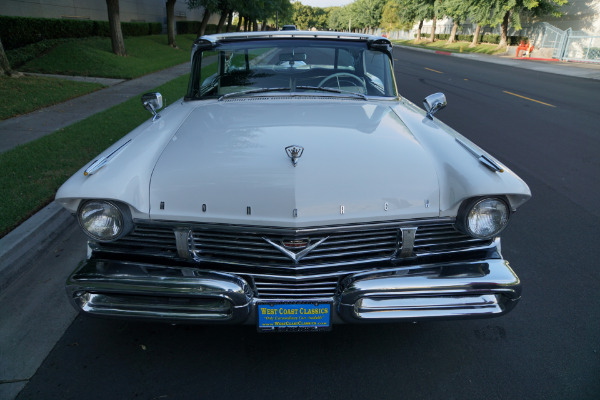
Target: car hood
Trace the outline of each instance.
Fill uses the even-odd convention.
[[[178,128],[156,162],[150,181],[150,215],[151,219],[262,225],[308,226],[316,224],[333,224],[380,220],[434,217],[439,216],[439,188],[435,165],[431,154],[410,131],[398,115],[386,102],[368,104],[358,100],[337,101],[291,100],[256,100],[249,98],[199,104]],[[304,150],[295,167],[285,150],[292,145],[301,146]]]

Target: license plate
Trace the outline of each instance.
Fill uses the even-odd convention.
[[[258,317],[258,329],[261,331],[293,331],[297,330],[304,331],[330,330],[331,326],[331,315],[332,303],[261,303],[257,305]]]

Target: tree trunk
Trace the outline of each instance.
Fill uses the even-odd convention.
[[[245,17],[244,18],[244,32],[248,32],[251,27],[251,23],[249,18],[247,16]]]
[[[111,39],[112,45],[112,50],[114,54],[121,56],[126,56],[126,51],[124,43],[123,38],[120,21],[119,8],[119,0],[106,0],[110,30]]]
[[[230,31],[233,19],[233,10],[230,10],[228,15],[226,31],[228,34]]]
[[[217,28],[217,33],[222,33],[222,30],[228,14],[228,12],[227,10],[223,10],[221,13]]]
[[[8,75],[8,76],[12,75],[12,71],[10,65],[10,64],[7,58],[2,44],[1,39],[0,40],[0,76],[3,75]]]
[[[450,35],[449,39],[448,39],[447,43],[452,43],[456,42],[456,35],[459,25],[458,21],[456,20],[454,20],[452,29]]]
[[[243,27],[242,20],[243,22],[243,18],[240,14],[238,17],[238,22],[236,30],[236,32],[240,32],[242,25]]]
[[[252,22],[253,27],[253,31],[259,31],[258,27],[258,23],[256,19],[255,18]]]
[[[500,42],[497,47],[499,48],[507,46],[508,28],[510,16],[510,11],[508,11],[505,15],[501,24],[501,35]]]
[[[177,49],[177,45],[175,41],[175,20],[174,9],[176,0],[167,0],[166,6],[167,18],[168,45]]]
[[[434,15],[432,22],[431,32],[429,41],[431,42],[435,42],[436,40],[435,36],[437,21],[437,17],[438,16]]]
[[[417,36],[415,40],[417,42],[419,42],[421,39],[421,33],[423,25],[424,20],[420,20],[419,23],[417,31]]]
[[[477,46],[479,42],[479,37],[481,28],[481,24],[477,24],[475,32],[473,36],[473,38],[472,42],[469,46],[470,48],[475,47]]]
[[[198,33],[198,37],[204,36],[208,22],[210,18],[210,14],[211,14],[205,7],[205,9],[202,21],[200,27],[200,29]]]
[[[262,24],[262,31],[267,31],[267,20],[265,19]]]

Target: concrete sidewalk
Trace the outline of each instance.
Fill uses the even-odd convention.
[[[75,98],[66,102],[38,110],[28,114],[5,120],[0,122],[0,154],[17,146],[34,140],[119,104],[189,72],[191,67],[188,62],[161,71],[130,80],[121,82],[89,94]],[[107,81],[96,78],[85,79],[106,84],[114,83],[114,80]],[[77,80],[72,77],[64,77],[62,78]]]

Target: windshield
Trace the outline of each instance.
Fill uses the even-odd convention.
[[[254,95],[273,91],[296,94],[321,92],[334,96],[351,96],[361,98],[368,96],[394,97],[397,95],[389,56],[384,52],[369,48],[366,42],[360,41],[293,39],[272,39],[268,40],[247,40],[221,43],[210,49],[198,50],[194,56],[191,79],[187,99],[220,98],[241,95]]]

